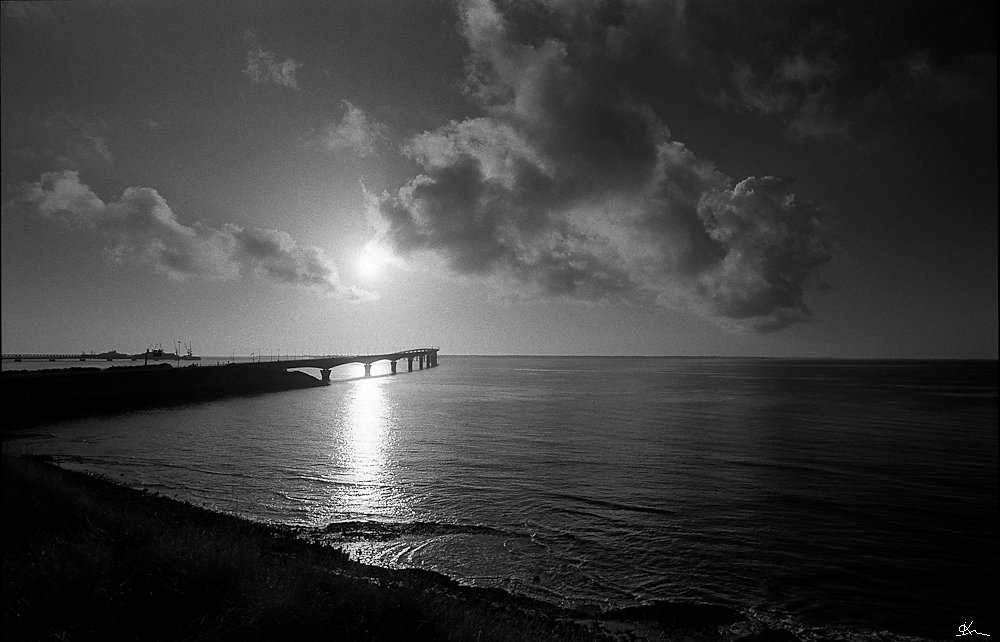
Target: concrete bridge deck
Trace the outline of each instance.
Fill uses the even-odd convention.
[[[406,360],[408,371],[413,371],[415,361],[419,370],[437,366],[439,348],[416,348],[387,353],[355,355],[322,355],[300,356],[285,359],[261,360],[239,363],[226,363],[225,367],[260,367],[286,370],[312,368],[320,370],[322,381],[329,382],[330,372],[334,367],[354,363],[364,364],[365,376],[370,376],[372,364],[381,361],[390,361],[392,374],[397,373],[397,361]],[[92,360],[136,359],[135,355],[125,355],[118,353],[104,353],[102,354],[19,354],[3,355],[3,359],[16,361],[29,360]],[[180,360],[188,360],[181,356]]]
[[[281,360],[263,361],[233,365],[256,367],[280,368],[286,370],[308,368],[315,368],[320,370],[322,381],[329,382],[331,369],[339,366],[354,363],[360,363],[364,365],[366,377],[371,375],[371,364],[381,361],[389,361],[391,365],[391,371],[394,375],[397,371],[397,362],[406,359],[408,371],[413,371],[415,360],[420,370],[437,366],[439,348],[418,348],[379,354],[351,355],[333,355],[301,357]]]

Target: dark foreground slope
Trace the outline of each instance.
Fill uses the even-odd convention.
[[[351,562],[341,551],[303,541],[293,530],[250,522],[56,467],[37,458],[4,456],[2,470],[4,533],[3,560],[3,631],[5,640],[455,640],[616,640],[666,640],[748,642],[795,642],[795,636],[763,627],[724,607],[662,603],[601,613],[582,613],[494,590],[463,587],[435,573],[381,569]]]
[[[3,457],[4,540],[3,555],[4,640],[519,640],[523,639],[584,640],[602,639],[594,624],[576,622],[568,612],[520,600],[497,600],[497,593],[463,588],[433,573],[389,571],[350,562],[340,551],[300,541],[291,531],[252,523],[58,468],[33,459]]]
[[[92,414],[205,400],[231,395],[280,391],[326,385],[308,374],[243,364],[220,366],[201,366],[173,367],[167,364],[148,366],[131,366],[106,368],[76,368],[34,371],[10,371],[2,373],[2,383],[5,426],[20,426]]]

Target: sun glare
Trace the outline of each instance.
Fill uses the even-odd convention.
[[[361,276],[368,279],[377,277],[386,261],[384,250],[369,242],[364,248],[358,258],[357,265],[358,271]]]
[[[361,275],[366,278],[373,278],[377,276],[381,267],[381,262],[375,257],[367,253],[362,253],[358,260],[358,270]]]

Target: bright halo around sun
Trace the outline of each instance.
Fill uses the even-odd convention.
[[[371,241],[364,248],[358,258],[357,267],[361,276],[367,279],[372,279],[378,276],[383,266],[387,261],[387,256],[384,250],[380,248]]]

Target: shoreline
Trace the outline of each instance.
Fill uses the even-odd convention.
[[[293,527],[261,524],[115,483],[111,480],[61,468],[44,458],[3,456],[4,513],[4,630],[18,639],[100,639],[146,637],[158,639],[269,639],[278,630],[284,639],[346,638],[350,639],[499,640],[723,640],[737,642],[798,640],[791,632],[771,629],[722,606],[662,603],[590,614],[493,589],[469,587],[431,571],[386,569],[351,561],[341,550],[305,541]]]

